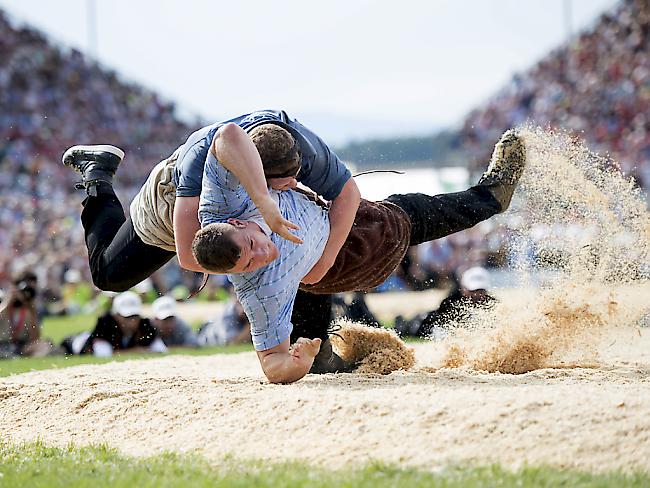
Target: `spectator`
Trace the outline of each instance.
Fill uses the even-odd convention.
[[[451,240],[448,236],[440,239],[422,244],[418,246],[417,255],[418,269],[424,276],[422,281],[429,282],[433,287],[444,283],[453,273],[451,267],[454,260],[454,248]]]
[[[148,352],[165,353],[167,349],[156,329],[147,318],[142,318],[141,313],[142,302],[138,295],[131,291],[127,291],[115,297],[110,311],[98,318],[96,326],[81,349],[80,354],[93,354],[99,357],[108,357],[117,351]]]
[[[381,327],[381,325],[376,317],[369,308],[365,300],[365,292],[358,291],[353,293],[350,301],[348,302],[343,294],[334,296],[333,299],[333,312],[340,311],[337,313],[333,313],[335,319],[340,317],[345,318],[351,321],[375,327]]]
[[[64,273],[63,280],[64,282],[61,288],[60,295],[61,301],[60,314],[76,314],[82,312],[83,308],[89,304],[94,294],[90,284],[82,280],[82,273],[76,269],[69,269]]]
[[[489,275],[486,269],[481,267],[471,267],[462,274],[459,285],[442,301],[438,309],[424,314],[420,314],[413,319],[406,321],[400,316],[396,317],[395,328],[401,336],[430,337],[443,338],[447,333],[446,328],[451,324],[458,324],[469,319],[476,308],[489,308],[496,299],[488,293],[489,283]]]
[[[157,330],[159,335],[167,347],[198,347],[197,337],[188,324],[183,321],[177,314],[177,303],[174,298],[167,296],[162,296],[154,301],[152,305],[153,316],[153,324]]]
[[[250,328],[250,324],[242,306],[233,295],[224,308],[222,313],[213,319],[204,324],[200,329],[198,335],[198,340],[200,345],[220,345],[235,344],[252,343]]]
[[[0,307],[0,358],[12,357],[16,355],[40,357],[52,353],[52,344],[40,339],[40,323],[35,304],[35,300],[37,292],[37,276],[31,272],[24,272],[14,278],[12,289]]]

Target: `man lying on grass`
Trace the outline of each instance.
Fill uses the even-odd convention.
[[[341,366],[340,361],[329,349],[319,354],[321,343],[328,336],[321,324],[329,325],[330,308],[319,306],[319,294],[327,299],[333,293],[370,289],[382,283],[397,267],[409,247],[463,230],[506,210],[525,164],[525,147],[514,131],[507,131],[496,145],[490,165],[477,184],[463,192],[433,196],[422,194],[395,194],[380,202],[361,201],[351,230],[328,273],[317,283],[307,285],[300,283],[321,256],[330,232],[328,209],[311,196],[297,190],[271,191],[283,217],[300,227],[294,233],[304,242],[299,245],[272,234],[240,182],[211,153],[205,165],[199,208],[202,229],[196,234],[192,248],[195,259],[206,270],[227,274],[250,321],[253,342],[264,373],[272,383],[296,382],[311,370],[318,353],[318,372],[327,372],[328,363],[334,372],[349,369],[350,365]],[[314,296],[313,318],[314,327],[304,326],[300,336],[291,341],[293,327],[291,320],[295,297],[299,287]]]

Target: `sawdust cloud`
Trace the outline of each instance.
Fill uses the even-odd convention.
[[[513,254],[520,257],[515,263],[520,284],[526,285],[540,263],[559,272],[536,292],[518,300],[499,303],[492,309],[475,311],[468,322],[452,326],[452,334],[436,347],[440,348],[436,364],[426,369],[467,367],[476,370],[517,374],[550,367],[598,367],[601,351],[623,335],[641,334],[637,325],[648,311],[648,271],[650,267],[650,221],[644,196],[631,180],[622,175],[613,161],[590,151],[577,139],[561,132],[526,127],[519,129],[527,147],[527,164],[518,192],[519,207],[509,217],[515,235],[511,243]],[[537,260],[524,259],[532,250]]]
[[[341,328],[332,338],[332,343],[335,350],[343,359],[357,365],[354,372],[364,374],[388,374],[397,370],[409,370],[415,363],[415,355],[413,349],[405,345],[393,330],[383,329],[368,326],[344,320],[340,322]]]

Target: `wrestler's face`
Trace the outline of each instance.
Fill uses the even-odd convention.
[[[295,177],[284,177],[282,178],[270,178],[267,180],[269,187],[275,190],[288,190],[297,187],[297,181]]]
[[[271,240],[260,228],[255,222],[243,221],[236,219],[230,219],[227,221],[237,229],[233,239],[239,246],[241,250],[241,255],[235,266],[228,273],[241,273],[253,271],[265,266],[279,257],[279,252],[276,246]]]

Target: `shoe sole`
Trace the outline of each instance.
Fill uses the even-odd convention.
[[[73,166],[65,161],[68,158],[72,158],[74,152],[79,151],[86,151],[107,152],[114,155],[118,157],[122,160],[125,155],[124,151],[117,147],[112,145],[77,145],[69,148],[65,151],[62,157],[62,161],[64,165],[69,166]]]
[[[508,130],[501,138],[496,145],[490,162],[487,169],[486,173],[495,173],[504,170],[507,166],[510,158],[515,157],[521,160],[520,163],[525,164],[526,157],[525,148],[521,137],[511,130]],[[518,152],[521,154],[516,154]]]

